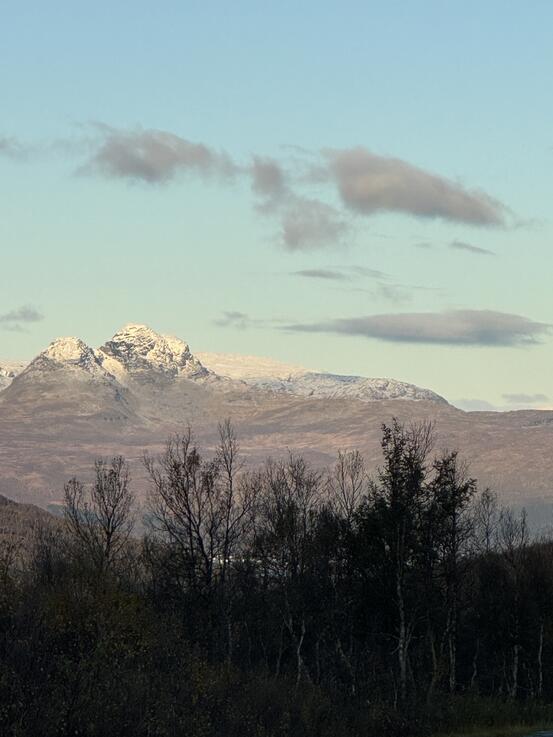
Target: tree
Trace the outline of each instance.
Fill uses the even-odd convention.
[[[331,502],[337,511],[347,524],[351,524],[364,494],[367,490],[367,476],[363,457],[358,450],[347,452],[339,451],[337,460],[327,480],[329,494]]]
[[[434,476],[429,485],[430,495],[429,507],[432,518],[436,527],[433,543],[437,547],[438,560],[445,596],[445,639],[447,644],[449,671],[449,689],[452,694],[456,690],[457,680],[457,634],[460,585],[463,577],[461,568],[463,559],[468,553],[473,530],[470,512],[470,503],[476,491],[476,481],[467,476],[466,469],[459,461],[457,451],[446,452],[433,461]]]
[[[134,496],[130,488],[130,475],[128,466],[122,456],[115,456],[110,463],[98,459],[95,464],[95,481],[89,488],[73,477],[64,487],[65,506],[64,511],[65,522],[70,537],[90,559],[99,574],[112,569],[120,557],[131,534],[134,525],[133,512]]]
[[[427,501],[426,475],[428,458],[433,442],[433,427],[431,423],[414,424],[406,427],[394,419],[391,426],[382,425],[382,449],[384,461],[377,480],[373,485],[365,512],[372,520],[370,527],[373,538],[366,543],[377,548],[376,552],[381,558],[383,567],[381,573],[383,586],[391,586],[395,610],[395,634],[399,681],[399,695],[402,702],[407,700],[409,649],[416,618],[417,596],[413,594],[412,580],[420,550],[422,525]]]

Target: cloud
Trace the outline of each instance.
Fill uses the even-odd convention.
[[[345,236],[349,229],[349,225],[337,209],[319,200],[297,197],[291,199],[282,216],[280,234],[281,245],[288,251],[307,251],[325,247],[341,245]]]
[[[348,286],[338,287],[346,292],[361,292],[369,295],[374,299],[387,301],[396,304],[407,303],[411,301],[416,290],[429,290],[434,288],[417,285],[396,283],[391,280],[391,275],[382,271],[358,265],[348,265],[336,267],[306,269],[290,272],[290,275],[305,278],[321,280],[332,282],[348,282]],[[372,282],[371,286],[357,286],[361,279],[368,279]]]
[[[364,276],[373,279],[386,279],[390,277],[390,275],[384,272],[370,268],[362,266],[355,265],[348,267],[350,271],[357,275]]]
[[[491,250],[475,246],[465,242],[459,241],[454,241],[449,244],[450,249],[454,249],[466,251],[476,255],[487,255],[496,256],[495,252]]]
[[[344,205],[355,212],[365,215],[371,215],[378,212],[398,212],[424,218],[437,218],[475,225],[505,225],[505,207],[483,192],[469,190],[457,183],[414,166],[400,159],[381,156],[372,153],[363,146],[349,149],[331,149],[323,152],[328,161],[330,176],[336,184]]]
[[[550,401],[548,396],[540,393],[533,394],[519,393],[514,393],[512,394],[503,394],[502,396],[505,401],[510,404],[521,405],[528,405],[541,404]]]
[[[301,332],[328,333],[372,338],[388,342],[445,345],[478,346],[525,346],[538,343],[541,338],[551,333],[551,325],[530,320],[522,316],[488,310],[452,310],[435,313],[413,313],[381,314],[359,317],[334,319],[312,324],[290,324],[284,329]]]
[[[318,279],[332,281],[346,281],[351,278],[347,275],[337,270],[323,269],[305,269],[291,272],[291,275],[296,276],[313,279]]]
[[[288,193],[288,189],[286,181],[286,175],[282,166],[275,159],[255,156],[250,170],[252,181],[252,189],[256,194],[274,201],[279,200]]]
[[[502,410],[500,408],[485,400],[475,399],[460,399],[453,402],[454,406],[465,411],[489,411],[498,412]]]
[[[30,305],[25,305],[3,314],[0,314],[0,325],[4,330],[8,330],[14,332],[23,332],[23,327],[21,325],[35,323],[43,320],[45,318],[37,309]]]
[[[382,299],[396,304],[400,304],[410,302],[412,298],[411,290],[415,287],[408,287],[404,285],[383,282],[379,282],[376,286],[372,293],[375,298]]]
[[[255,318],[241,311],[224,311],[221,317],[213,320],[213,324],[222,327],[230,327],[236,329],[243,330],[253,328],[273,327],[280,324],[290,321],[283,318],[275,317],[266,319],[260,318]]]
[[[514,394],[503,394],[502,398],[507,403],[499,405],[495,405],[485,400],[477,399],[460,399],[453,402],[453,404],[461,409],[468,411],[481,411],[510,412],[528,409],[551,409],[545,405],[551,400],[545,394],[536,394],[516,393]]]
[[[457,183],[414,166],[400,159],[376,155],[363,147],[306,152],[294,150],[295,157],[280,159],[254,154],[247,164],[238,164],[227,154],[201,142],[194,142],[168,131],[138,128],[118,128],[101,123],[92,123],[77,144],[89,154],[77,172],[155,185],[167,183],[186,173],[203,177],[217,177],[227,182],[236,179],[249,183],[255,199],[255,209],[263,216],[273,218],[278,231],[278,245],[291,252],[344,246],[346,236],[353,232],[351,212],[369,215],[380,212],[399,212],[422,218],[438,218],[475,225],[504,225],[507,211],[504,206],[483,192],[470,190]],[[58,142],[58,148],[75,155],[75,141]],[[336,205],[336,188],[342,204]]]
[[[84,174],[96,173],[106,177],[140,181],[152,184],[168,182],[181,172],[191,171],[206,176],[210,175],[227,176],[236,172],[236,167],[226,154],[219,153],[202,143],[194,143],[169,132],[152,129],[123,130],[97,123],[94,127],[96,134],[96,138],[93,144],[93,153],[85,164],[79,168],[79,173]]]
[[[242,330],[252,326],[255,321],[245,313],[237,311],[224,311],[221,318],[214,320],[214,324],[220,327],[234,327]]]
[[[25,158],[30,149],[14,137],[6,137],[0,136],[0,155],[3,156],[14,159],[21,159]]]

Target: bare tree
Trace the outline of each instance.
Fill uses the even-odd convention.
[[[219,425],[219,443],[213,459],[204,460],[194,443],[191,429],[170,439],[162,457],[156,460],[146,455],[144,461],[151,483],[149,499],[150,520],[155,536],[173,551],[173,562],[179,562],[175,575],[182,585],[197,589],[208,588],[216,581],[224,584],[232,560],[252,523],[256,489],[254,484],[239,480],[238,476],[241,469],[238,444],[232,424],[227,420]]]
[[[509,691],[512,699],[518,695],[519,685],[521,642],[521,589],[524,572],[524,567],[529,539],[529,533],[526,514],[524,508],[518,516],[512,509],[507,508],[501,511],[499,519],[499,545],[511,582],[513,601],[511,616],[512,661],[511,668],[511,680],[509,686]]]
[[[486,487],[478,497],[473,507],[473,517],[474,545],[478,553],[489,553],[496,548],[498,540],[498,532],[500,512],[496,493]]]
[[[101,573],[112,568],[121,555],[132,531],[134,523],[132,511],[135,498],[130,488],[130,475],[128,465],[121,456],[116,456],[109,463],[98,459],[95,464],[95,481],[89,488],[73,477],[64,487],[65,503],[65,522],[71,539],[77,543]]]
[[[339,451],[337,460],[328,477],[327,483],[330,501],[333,506],[346,522],[351,523],[355,512],[367,488],[367,476],[363,457],[358,450],[344,452]]]

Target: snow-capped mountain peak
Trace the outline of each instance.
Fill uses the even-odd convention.
[[[122,387],[132,388],[134,383],[163,387],[179,378],[196,381],[216,392],[249,391],[325,399],[349,399],[366,402],[394,399],[446,403],[445,399],[429,390],[398,380],[333,374],[282,363],[273,359],[231,354],[199,353],[201,361],[192,354],[187,343],[175,337],[158,333],[145,325],[132,323],[124,326],[98,350],[94,350],[77,337],[57,338],[28,365],[21,376],[39,377],[45,373],[62,368],[85,380],[95,377]],[[19,371],[9,373],[0,367],[0,390],[7,387]]]
[[[187,378],[198,377],[209,373],[191,353],[188,344],[176,337],[159,334],[145,325],[135,324],[128,324],[115,333],[112,339],[106,343],[99,349],[98,353],[107,370],[112,370],[117,374],[117,369],[112,362],[116,361],[122,369],[132,374],[160,373],[170,377],[175,377],[181,375]]]
[[[78,374],[97,376],[113,379],[103,367],[94,350],[78,337],[61,337],[56,339],[32,361],[20,375],[31,375],[35,376],[45,372],[49,372],[61,368],[66,369]]]
[[[50,344],[40,355],[50,359],[59,363],[74,365],[84,367],[97,364],[98,362],[93,350],[83,341],[76,337],[60,337],[51,342]]]

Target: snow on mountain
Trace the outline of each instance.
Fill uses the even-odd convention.
[[[143,324],[128,324],[114,334],[113,338],[95,350],[76,337],[56,339],[22,371],[23,364],[0,364],[0,390],[7,387],[19,372],[24,376],[33,376],[62,367],[77,373],[84,371],[83,378],[93,376],[128,387],[134,379],[154,386],[161,380],[184,378],[210,386],[215,392],[248,391],[248,387],[263,392],[313,398],[346,398],[366,402],[395,399],[446,403],[445,399],[430,390],[392,379],[342,375],[310,370],[298,365],[288,364],[269,358],[231,354],[203,352],[193,355],[188,344],[178,338],[158,333]]]
[[[71,371],[76,376],[80,376],[83,371],[85,376],[102,378],[114,380],[112,376],[104,369],[95,351],[80,339],[75,337],[63,337],[56,339],[29,364],[19,376],[19,378],[39,375],[51,372],[61,368]]]
[[[305,397],[326,398],[344,398],[355,399],[366,402],[385,400],[395,400],[430,401],[446,403],[445,399],[433,392],[405,382],[382,378],[368,378],[357,376],[348,376],[315,372],[307,372],[303,374],[293,375],[285,379],[272,379],[268,378],[254,379],[246,379],[247,382],[267,391]]]
[[[124,372],[137,376],[160,374],[171,378],[179,376],[187,378],[197,378],[207,375],[208,371],[202,365],[191,353],[188,345],[176,337],[159,334],[144,325],[129,324],[117,332],[110,341],[106,342],[97,352],[100,361],[104,367],[118,378],[124,381]]]
[[[19,373],[25,368],[26,364],[23,362],[7,361],[0,360],[0,391],[8,386]]]
[[[199,353],[202,363],[212,371],[239,380],[264,391],[305,397],[326,398],[349,398],[366,402],[382,400],[397,399],[446,403],[445,399],[433,392],[408,383],[391,379],[341,375],[312,371],[300,366],[281,363],[272,359],[231,354]]]
[[[246,355],[205,352],[195,352],[196,356],[206,368],[218,375],[240,380],[267,378],[276,379],[284,379],[292,375],[308,373],[308,369],[297,365],[283,363],[271,358]]]

